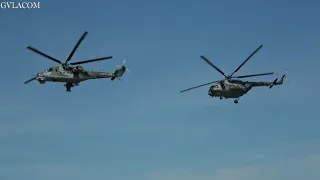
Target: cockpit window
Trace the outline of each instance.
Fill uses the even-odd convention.
[[[240,83],[242,81],[236,80],[230,80],[231,83]]]
[[[46,71],[46,72],[50,72],[54,69],[50,68],[47,70]]]

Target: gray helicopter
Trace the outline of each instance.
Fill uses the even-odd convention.
[[[244,78],[258,76],[270,75],[275,74],[272,72],[268,73],[256,74],[240,76],[233,76],[251,57],[263,47],[263,45],[261,45],[230,75],[228,75],[228,76],[205,57],[204,56],[200,56],[202,59],[219,72],[225,77],[225,79],[211,82],[190,88],[184,90],[179,92],[181,93],[197,88],[208,85],[213,84],[210,88],[208,92],[208,95],[212,97],[218,97],[221,99],[226,98],[224,99],[228,99],[230,98],[235,99],[233,102],[237,104],[239,99],[248,92],[254,87],[258,87],[265,86],[271,88],[276,85],[280,85],[283,84],[283,83],[286,78],[286,74],[283,75],[279,81],[276,81],[279,79],[277,78],[272,82],[253,82],[247,81],[235,80],[232,78]]]
[[[70,67],[68,63],[71,59],[80,44],[83,40],[87,34],[85,31],[84,33],[77,43],[74,48],[65,62],[62,62],[30,46],[27,47],[28,49],[41,55],[51,60],[60,64],[60,66],[51,67],[44,72],[37,73],[36,76],[24,82],[26,84],[36,79],[40,84],[44,84],[46,82],[61,82],[65,83],[66,91],[71,93],[71,88],[80,84],[78,83],[88,80],[93,79],[110,78],[112,81],[116,79],[120,79],[126,71],[129,71],[125,65],[125,58],[123,64],[116,69],[114,73],[104,72],[98,72],[85,70],[82,66],[78,65],[81,64],[93,62],[110,59],[113,57],[111,56],[105,57],[87,60],[78,62],[70,63]],[[76,64],[77,66],[72,66]]]

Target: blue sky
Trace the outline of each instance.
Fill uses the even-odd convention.
[[[258,180],[302,179],[315,180],[320,179],[320,142],[318,104],[320,87],[317,83],[320,52],[319,2],[315,0],[299,1],[255,1],[251,0],[213,1],[206,0],[184,1],[165,0],[161,1],[122,0],[106,1],[41,1],[41,9],[26,10],[18,9],[0,9],[1,54],[0,63],[2,68],[0,118],[0,180],[54,180],[58,179],[79,180],[95,179],[170,180]],[[41,85],[37,81],[24,86],[23,82],[35,74],[57,64],[27,50],[26,46],[31,45],[61,60],[65,60],[84,31],[90,32],[73,57],[73,62],[103,56],[114,56],[113,60],[83,65],[89,69],[113,72],[117,64],[121,64],[122,58],[126,56],[130,74],[125,74],[121,81],[99,80],[85,82],[67,94],[62,84],[48,83]],[[265,45],[237,74],[261,73],[270,71],[281,72],[289,71],[289,83],[279,88],[260,88],[251,90],[236,106],[231,100],[210,99],[207,94],[209,86],[182,94],[178,93],[182,89],[221,78],[220,74],[202,61],[199,56],[205,55],[225,72],[230,73],[260,44]],[[274,80],[275,76],[255,78],[251,80]]]

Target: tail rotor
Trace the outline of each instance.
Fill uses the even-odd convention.
[[[287,70],[286,69],[285,73],[281,73],[282,76],[283,74],[282,78],[283,77],[282,79],[284,83],[285,82],[289,83],[291,81],[289,81],[287,76],[289,71]],[[280,73],[279,72],[279,74],[280,74]]]
[[[115,72],[114,73],[114,77],[111,78],[112,82],[115,78],[116,79],[120,80],[120,76],[121,78],[125,72],[130,72],[128,68],[125,66],[126,62],[126,57],[124,57],[122,65],[118,65],[116,66],[117,68]]]
[[[279,81],[280,84],[283,84],[285,82],[289,83],[287,75],[288,74],[288,70],[286,70],[285,73],[277,73],[275,74],[282,75],[281,79]],[[278,87],[279,89],[279,86]]]
[[[288,71],[289,70],[287,70],[284,75],[285,75],[284,81],[285,80],[288,84],[290,82],[287,77]]]
[[[119,69],[122,69],[127,72],[130,72],[130,70],[125,66],[126,62],[126,57],[124,57],[122,65],[117,65],[115,66]]]

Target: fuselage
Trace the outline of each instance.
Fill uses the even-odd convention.
[[[210,88],[208,94],[213,97],[235,98],[241,97],[242,96],[248,92],[252,87],[250,83],[234,80],[223,80],[225,81],[220,81],[216,83],[213,84]]]
[[[110,78],[114,75],[112,73],[104,72],[85,71],[82,67],[78,67],[78,72],[76,68],[71,68],[65,69],[61,66],[56,66],[58,67],[52,67],[45,71],[37,74],[37,80],[42,84],[48,81],[51,82],[55,82],[74,83],[78,83],[91,79]]]
[[[219,81],[213,84],[210,88],[208,94],[213,97],[235,98],[238,98],[242,96],[252,89],[254,87],[263,87],[267,86],[271,88],[272,86],[276,85],[280,85],[282,84],[285,77],[285,75],[284,74],[279,82],[278,83],[276,78],[273,82],[262,82],[264,81],[258,82],[254,82],[235,80],[225,80]]]

